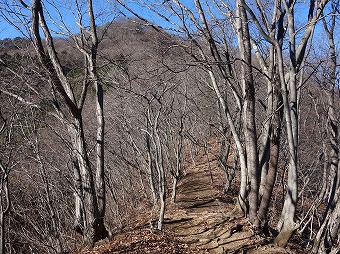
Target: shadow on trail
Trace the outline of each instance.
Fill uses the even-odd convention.
[[[186,173],[182,178],[178,186],[177,202],[169,209],[170,213],[167,214],[165,222],[165,229],[172,231],[182,242],[194,244],[208,253],[224,253],[241,248],[252,237],[253,233],[249,228],[242,226],[246,224],[246,219],[241,219],[237,222],[232,222],[233,218],[228,215],[232,209],[234,205],[221,202],[221,186],[216,183],[224,177],[215,164],[211,172],[207,165],[202,164],[198,167],[189,167]]]

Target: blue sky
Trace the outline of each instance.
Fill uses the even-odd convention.
[[[59,24],[65,23],[70,31],[76,34],[79,28],[76,22],[77,18],[75,1],[71,0],[50,0],[48,1],[43,1],[49,13],[56,21]],[[111,21],[122,15],[117,13],[118,8],[121,12],[122,7],[117,7],[115,0],[93,0],[95,11],[98,16],[96,21],[98,26]],[[158,18],[145,8],[133,3],[131,0],[123,0],[124,3],[128,3],[128,6],[141,16],[161,25],[167,26],[170,24],[165,24],[161,18]],[[23,34],[5,21],[3,17],[0,16],[0,39],[8,38],[23,37]],[[9,8],[13,9],[15,5],[19,5],[17,0],[2,0],[0,3],[0,13],[3,8]],[[156,10],[165,7],[164,0],[156,0],[153,6]],[[51,22],[49,24],[51,28],[55,28],[53,29],[60,33],[63,29],[60,29]],[[193,6],[193,0],[185,0],[181,1],[189,6]],[[86,10],[86,5],[80,8],[85,14]],[[54,8],[53,3],[58,4],[58,9]],[[25,0],[27,4],[30,4],[32,0]],[[126,16],[133,16],[126,11],[125,11]],[[81,0],[78,2],[86,2]],[[46,15],[46,19],[48,19],[48,15]],[[84,24],[87,22],[84,19]]]
[[[0,31],[0,39],[10,38],[21,37],[22,37],[22,34],[8,24],[5,21],[1,20]]]
[[[75,5],[75,1],[71,0],[50,0],[48,1],[43,1],[48,12],[49,13],[45,12],[45,17],[51,29],[56,32],[55,35],[59,33],[65,33],[66,30],[57,26],[49,21],[51,16],[56,22],[56,24],[63,25],[72,32],[75,33],[78,31],[79,27],[77,23],[78,17],[77,9]],[[98,25],[102,25],[105,18],[106,22],[113,20],[115,16],[113,13],[113,5],[109,6],[108,1],[94,0],[94,8],[98,10],[99,15],[96,21]],[[8,38],[23,37],[23,33],[11,25],[1,16],[0,17],[0,39]],[[18,2],[17,0],[2,0],[0,3],[0,15],[4,13],[3,8],[7,8],[14,9]],[[20,17],[21,20],[25,20],[24,14],[30,15],[28,11],[25,12],[21,7],[22,15]],[[79,8],[83,14],[86,13],[86,6],[84,5]],[[26,4],[31,4],[32,0],[25,0]],[[86,17],[85,15],[83,21],[86,25]],[[54,4],[58,7],[56,8],[52,5]],[[27,35],[27,30],[23,32]],[[24,27],[21,24],[20,27]],[[81,2],[86,2],[84,1],[78,1]]]
[[[76,22],[77,16],[75,2],[74,0],[45,0],[46,6],[49,11],[50,16],[59,24],[64,23],[72,33],[77,33],[79,28]],[[93,0],[95,11],[99,15],[96,21],[98,26],[111,21],[118,17],[117,10],[122,8],[115,6],[116,0]],[[163,20],[163,19],[156,16],[151,11],[136,4],[132,4],[133,0],[122,0],[137,13],[151,21],[165,27],[170,25]],[[0,39],[8,38],[23,37],[22,33],[9,24],[0,16],[0,35]],[[0,15],[3,8],[13,8],[13,6],[18,4],[18,0],[1,0],[0,5]],[[152,7],[156,10],[164,13],[162,9],[166,10],[167,6],[163,4],[164,0],[156,0]],[[300,4],[297,11],[301,14],[298,18],[305,15],[307,11],[306,5]],[[193,0],[182,0],[181,2],[190,8],[194,8]],[[59,28],[50,22],[49,24],[57,33],[65,30]],[[86,5],[80,7],[80,8],[84,14],[86,11]],[[174,19],[174,17],[166,13],[168,19]],[[31,0],[24,0],[29,4],[33,1]],[[59,7],[54,9],[53,3]],[[48,19],[48,14],[46,14],[46,19]],[[131,16],[131,13],[130,15],[125,12],[126,15]],[[86,18],[83,23],[86,24]],[[80,3],[85,1],[79,0]],[[7,2],[7,6],[3,4]],[[317,29],[321,29],[320,25]],[[204,0],[201,1],[204,3]]]

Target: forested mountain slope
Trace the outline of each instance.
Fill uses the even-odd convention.
[[[339,78],[336,42],[337,36],[339,1],[322,0],[315,2],[278,1],[252,4],[243,0],[206,2],[200,1],[128,2],[101,3],[90,0],[76,2],[67,6],[63,2],[36,0],[29,4],[21,1],[13,5],[2,2],[0,16],[12,27],[21,31],[24,37],[0,41],[0,253],[65,253],[80,249],[87,250],[106,241],[109,248],[126,253],[144,246],[157,253],[176,248],[191,252],[239,252],[274,251],[326,253],[337,253],[339,249],[340,180],[339,173]],[[159,240],[163,237],[170,243],[166,246]]]

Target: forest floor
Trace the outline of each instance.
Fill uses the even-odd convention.
[[[223,194],[223,181],[225,177],[223,172],[217,166],[217,161],[212,161],[208,162],[202,154],[201,163],[193,165],[187,167],[185,172],[178,185],[177,202],[174,204],[169,204],[166,211],[163,232],[151,228],[151,224],[156,224],[156,212],[152,217],[148,223],[136,223],[135,226],[128,227],[121,232],[114,235],[112,240],[106,240],[101,242],[93,249],[81,252],[83,254],[139,253],[259,253],[264,254],[275,253],[279,254],[288,253],[305,253],[298,244],[291,244],[286,248],[280,248],[271,244],[272,236],[267,237],[254,234],[253,230],[248,222],[245,218],[235,217],[232,212],[234,205],[233,199],[236,195],[236,190],[231,190],[229,194]]]

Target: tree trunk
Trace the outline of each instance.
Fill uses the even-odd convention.
[[[157,225],[158,230],[162,230],[163,223],[164,219],[166,202],[165,203],[166,197],[165,174],[163,162],[163,151],[161,141],[158,133],[158,129],[157,124],[159,123],[156,123],[155,126],[154,133],[156,152],[156,166],[158,173],[158,186],[160,205],[159,218],[158,223],[158,227]],[[157,121],[158,121],[158,116],[157,118],[156,122]]]
[[[183,145],[184,135],[183,136],[184,128],[184,122],[183,117],[184,119],[184,114],[182,114],[180,118],[180,127],[179,131],[178,136],[175,137],[174,140],[177,140],[176,145],[174,149],[175,157],[175,168],[174,172],[171,173],[172,175],[173,182],[171,200],[172,203],[175,203],[176,201],[177,186],[179,179],[182,174],[182,169],[183,153],[183,149],[184,143]],[[175,141],[172,142],[175,143]]]
[[[97,222],[100,226],[98,234],[100,235],[100,238],[105,238],[108,234],[107,230],[105,229],[104,222],[106,204],[105,193],[104,166],[104,130],[105,126],[104,117],[104,108],[103,89],[97,73],[97,51],[98,45],[97,30],[97,26],[96,26],[92,0],[87,0],[87,4],[90,27],[91,42],[90,47],[90,53],[84,53],[88,59],[89,67],[89,73],[96,91],[96,106],[97,128],[96,153],[96,169],[95,180],[97,204],[98,207]]]
[[[6,253],[5,240],[5,215],[9,212],[11,204],[8,186],[8,175],[9,173],[5,167],[2,163],[2,161],[0,161],[0,175],[1,173],[0,182],[0,233],[0,254],[4,254]]]
[[[76,186],[78,192],[76,198],[76,210],[77,212],[76,225],[82,226],[81,230],[87,243],[92,244],[103,237],[103,229],[105,229],[104,222],[100,218],[98,207],[96,194],[93,177],[93,173],[91,169],[90,164],[87,153],[82,122],[81,118],[75,119],[73,124],[71,127],[71,135],[73,135],[73,153],[77,159],[77,166],[79,167],[79,171],[75,168],[75,179],[81,179],[81,186],[79,186],[79,181],[76,182],[78,186]],[[78,196],[82,194],[81,198]]]
[[[147,149],[147,159],[148,157],[147,163],[148,161],[147,170],[149,178],[149,182],[151,193],[153,198],[153,202],[154,206],[156,206],[158,199],[155,187],[154,174],[154,160],[152,156],[150,140],[150,138],[148,134],[145,134]]]
[[[278,89],[274,88],[275,90],[274,94],[276,108],[275,111],[270,129],[269,161],[268,174],[267,172],[263,191],[262,196],[259,207],[258,215],[259,221],[262,227],[267,227],[267,213],[272,195],[272,191],[275,183],[277,171],[278,161],[279,157],[280,143],[281,125],[283,113],[282,104],[282,97]]]
[[[237,28],[240,53],[243,61],[241,67],[242,75],[241,80],[243,84],[244,103],[243,108],[243,125],[246,153],[247,173],[250,184],[249,199],[249,220],[256,226],[258,206],[259,177],[258,168],[257,136],[256,132],[255,115],[255,90],[252,69],[251,48],[247,14],[239,1],[237,3],[237,8],[239,20]]]
[[[286,126],[288,144],[289,154],[289,165],[287,182],[287,186],[284,203],[279,222],[277,227],[280,232],[274,242],[278,245],[284,247],[287,245],[289,240],[298,226],[295,223],[295,214],[297,202],[298,189],[297,166],[297,154],[298,126],[297,101],[296,58],[294,23],[294,15],[292,10],[288,10],[286,6],[288,24],[290,52],[290,63],[288,75],[289,75],[289,81],[288,86],[285,77],[284,61],[281,46],[277,41],[276,46],[278,61],[278,71],[280,76],[280,80],[283,99],[284,111]]]
[[[81,234],[83,234],[84,231],[86,226],[84,222],[85,222],[84,208],[82,207],[84,206],[83,201],[83,194],[82,183],[79,166],[78,161],[79,160],[75,157],[73,160],[73,164],[74,184],[74,194],[75,210],[74,227],[75,231]]]
[[[328,211],[325,218],[323,223],[320,228],[316,236],[315,242],[313,248],[313,253],[323,254],[334,253],[334,254],[339,253],[340,249],[339,248],[339,244],[340,238],[339,239],[340,218],[340,204],[339,199],[334,207]]]
[[[4,222],[5,222],[4,218],[4,214],[2,204],[0,204],[0,254],[4,254],[6,253],[5,244],[5,227]],[[2,201],[1,199],[0,201]]]
[[[165,191],[161,191],[159,192],[160,200],[160,206],[159,217],[157,227],[158,230],[162,230],[164,219],[166,203],[165,202]]]
[[[220,150],[220,154],[218,158],[219,163],[221,166],[225,174],[225,178],[224,193],[227,193],[230,188],[232,180],[234,179],[235,173],[235,168],[232,166],[228,165],[228,160],[230,152],[230,140],[225,140],[226,138],[225,136],[222,142],[221,141]]]
[[[296,229],[297,229],[297,225],[295,222],[295,215],[297,203],[298,193],[297,157],[297,138],[298,132],[297,125],[298,121],[297,108],[296,74],[292,66],[290,70],[289,81],[290,87],[289,96],[283,72],[283,62],[281,51],[279,53],[279,62],[280,68],[279,68],[281,83],[283,94],[283,100],[286,124],[290,158],[289,159],[289,165],[287,183],[287,188],[285,196],[285,199],[280,219],[277,227],[280,232],[274,241],[278,246],[285,247]]]
[[[172,187],[171,202],[174,203],[176,202],[176,197],[178,178],[177,176],[173,176],[172,178],[173,182]]]
[[[323,169],[322,182],[321,189],[318,195],[318,199],[321,203],[323,201],[327,202],[327,197],[326,197],[329,192],[329,185],[330,187],[329,180],[329,164],[328,153],[327,151],[325,142],[323,142],[323,160],[324,158],[323,165]],[[321,161],[321,158],[320,159]]]
[[[98,239],[103,239],[107,237],[109,233],[105,227],[104,222],[106,207],[106,195],[105,172],[104,163],[105,159],[104,150],[104,144],[105,142],[104,137],[105,123],[104,119],[103,96],[103,89],[96,72],[95,63],[90,64],[90,70],[94,85],[96,89],[96,105],[97,127],[96,154],[96,162],[95,187],[97,204],[98,208],[97,220],[98,230],[97,234]]]

